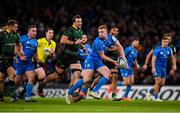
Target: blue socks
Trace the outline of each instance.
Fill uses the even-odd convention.
[[[132,86],[130,85],[128,85],[126,89],[126,91],[124,95],[125,98],[127,98]]]
[[[76,89],[82,86],[83,86],[84,83],[82,79],[81,79],[77,81],[76,84],[69,89],[68,94],[72,95]]]
[[[158,94],[156,94],[154,93],[154,89],[152,89],[154,88],[150,89],[150,94],[154,96],[156,100],[158,98]]]
[[[152,89],[154,88],[150,89],[150,94],[154,96],[155,96],[154,89]]]
[[[95,92],[97,92],[101,87],[102,86],[108,82],[109,80],[104,77],[100,77],[102,78],[99,80],[97,84],[92,91]]]
[[[26,97],[31,97],[32,90],[33,88],[32,84],[28,83],[27,82],[26,89]]]

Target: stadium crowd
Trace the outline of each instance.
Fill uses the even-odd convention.
[[[41,37],[46,27],[53,27],[55,32],[55,36],[54,40],[59,43],[59,38],[62,34],[66,27],[71,26],[71,19],[73,15],[78,14],[82,15],[83,21],[83,30],[88,36],[90,44],[97,35],[97,26],[104,23],[108,24],[109,26],[118,25],[120,33],[119,39],[123,47],[128,46],[133,38],[135,37],[140,39],[140,47],[138,48],[139,54],[138,60],[141,66],[144,64],[145,58],[153,46],[160,41],[164,33],[170,32],[173,36],[173,43],[176,47],[177,51],[177,67],[180,66],[180,15],[178,4],[176,1],[166,0],[167,1],[159,0],[152,0],[148,1],[140,0],[133,1],[119,0],[113,0],[106,2],[106,0],[73,0],[69,1],[65,0],[53,0],[55,1],[47,0],[40,1],[36,0],[19,0],[18,2],[9,0],[4,1],[0,1],[0,23],[2,26],[6,23],[8,19],[16,19],[19,23],[19,34],[25,34],[27,26],[31,24],[36,24],[38,27],[38,37]],[[135,71],[135,84],[152,84],[153,80],[150,68],[145,72],[141,71]],[[180,85],[180,70],[178,67],[174,77],[168,74],[166,84],[171,85]],[[70,77],[65,77],[59,82],[69,83]],[[49,61],[47,66],[48,70],[52,70],[51,67],[54,67],[52,61]]]

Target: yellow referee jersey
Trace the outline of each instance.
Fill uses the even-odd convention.
[[[41,63],[44,63],[46,59],[50,54],[50,51],[55,51],[56,45],[56,44],[52,39],[50,43],[49,43],[45,37],[44,38],[38,39],[38,46],[37,50],[38,58]]]

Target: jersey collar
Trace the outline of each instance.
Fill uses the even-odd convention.
[[[73,23],[72,27],[76,29],[78,29]]]

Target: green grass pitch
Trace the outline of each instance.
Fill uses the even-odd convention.
[[[17,102],[11,103],[13,102],[9,102],[9,98],[5,98],[5,102],[0,102],[0,112],[46,112],[91,112],[180,112],[180,101],[168,101],[158,102],[141,100],[125,101],[121,101],[101,100],[97,100],[91,99],[87,100],[83,100],[77,103],[73,103],[69,105],[65,102],[65,99],[59,98],[36,98],[34,99],[38,101],[35,103],[28,103],[21,100]]]

